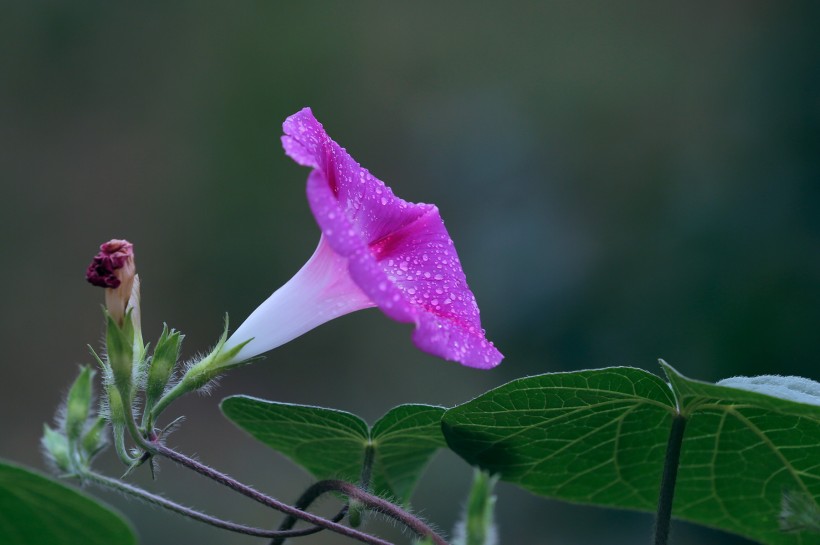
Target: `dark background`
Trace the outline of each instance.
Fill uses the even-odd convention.
[[[687,375],[710,381],[737,374],[800,374],[817,380],[817,331],[820,319],[820,85],[817,3],[768,2],[598,3],[513,2],[509,3],[250,2],[234,3],[176,2],[143,7],[57,2],[4,3],[0,26],[0,217],[3,357],[0,361],[0,457],[43,468],[37,441],[81,363],[90,363],[86,343],[100,344],[102,292],[84,283],[83,272],[98,244],[115,236],[134,241],[143,285],[143,328],[155,340],[164,321],[186,333],[185,357],[205,351],[218,336],[224,311],[237,323],[305,263],[319,236],[304,196],[307,171],[284,156],[279,143],[283,118],[308,104],[336,140],[406,200],[438,203],[481,307],[485,328],[507,358],[498,369],[485,373],[438,360],[413,348],[409,328],[370,310],[335,320],[275,351],[263,362],[231,373],[211,397],[186,397],[170,411],[189,418],[170,444],[288,501],[311,481],[306,474],[234,428],[218,413],[217,400],[235,393],[347,409],[373,421],[396,403],[417,402],[453,405],[518,376],[626,364],[656,371],[661,356]],[[503,485],[498,488],[500,534],[504,545],[648,543],[651,516],[560,504]],[[165,463],[157,484],[141,473],[135,481],[188,504],[252,524],[272,525],[270,513]],[[452,527],[468,485],[471,470],[450,453],[441,453],[423,479],[413,505],[444,529]],[[129,514],[145,544],[258,543],[94,491]],[[675,545],[746,543],[724,534],[678,523]],[[109,452],[98,466],[114,476],[122,470]],[[306,539],[303,543],[341,543],[333,535]]]

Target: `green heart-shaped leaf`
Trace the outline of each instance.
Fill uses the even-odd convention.
[[[820,406],[733,388],[689,380],[666,366],[671,385],[651,373],[635,368],[615,368],[544,375],[517,380],[486,393],[476,399],[447,411],[441,423],[450,447],[468,461],[537,494],[575,502],[650,511],[656,508],[666,446],[672,419],[679,410],[687,418],[673,509],[675,517],[734,532],[771,545],[807,545],[818,542],[818,535],[797,528],[785,533],[779,528],[784,496],[800,498],[802,514],[816,512],[820,494]]]
[[[441,431],[441,418],[446,410],[441,407],[416,404],[399,405],[392,409],[376,422],[371,429],[371,440],[375,450],[373,480],[373,488],[377,493],[388,492],[403,503],[407,502],[422,471],[438,448],[447,446]]]
[[[442,421],[445,436],[450,447],[469,462],[535,493],[578,502],[646,510],[655,509],[667,438],[674,411],[674,398],[667,384],[658,377],[640,369],[627,368],[549,374],[520,379],[490,391],[469,402],[447,411]]]
[[[81,492],[27,469],[0,461],[0,543],[7,545],[136,545],[136,538],[129,524],[117,513]]]
[[[221,410],[234,424],[304,468],[318,479],[337,478],[352,482],[360,481],[367,448],[372,448],[372,488],[376,494],[391,496],[403,502],[407,501],[420,474],[435,451],[445,445],[440,426],[444,408],[424,405],[403,405],[390,410],[370,429],[364,420],[350,413],[331,409],[266,401],[245,396],[233,396],[222,401]]]
[[[782,521],[785,495],[804,498],[809,502],[806,510],[813,510],[816,529],[820,498],[820,406],[804,403],[751,391],[688,379],[664,363],[664,368],[677,397],[681,412],[688,420],[684,438],[674,508],[675,516],[731,531],[765,543],[778,544],[820,544],[820,535],[809,531],[782,532],[781,527],[789,523]]]

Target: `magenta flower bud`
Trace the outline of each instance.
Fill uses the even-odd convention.
[[[407,202],[394,195],[391,189],[360,165],[326,133],[308,107],[285,120],[282,141],[286,153],[299,164],[312,168],[307,180],[307,195],[310,206],[322,233],[316,252],[300,271],[250,315],[225,344],[225,351],[250,340],[235,356],[236,360],[252,357],[272,349],[333,318],[368,307],[377,307],[391,319],[416,325],[413,340],[417,347],[431,354],[472,367],[487,369],[499,364],[503,356],[486,338],[481,325],[477,303],[468,285],[454,246],[435,205]]]
[[[113,239],[100,246],[100,251],[93,259],[86,272],[86,280],[93,285],[105,288],[105,296],[107,311],[118,324],[122,325],[125,314],[133,295],[134,301],[138,305],[138,294],[134,294],[135,280],[135,269],[133,245],[126,240]]]

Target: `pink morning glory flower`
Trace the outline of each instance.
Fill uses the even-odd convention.
[[[475,298],[469,289],[457,253],[435,205],[409,203],[399,198],[328,136],[308,107],[285,120],[282,141],[286,153],[299,164],[313,168],[307,179],[307,195],[311,209],[322,232],[318,247],[313,255],[298,273],[257,308],[227,341],[224,351],[252,338],[232,359],[239,361],[270,350],[331,319],[360,309],[376,307],[393,320],[415,324],[414,343],[423,351],[476,368],[492,368],[504,357],[484,335]]]

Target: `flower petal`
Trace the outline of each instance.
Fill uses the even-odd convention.
[[[347,259],[350,276],[362,291],[388,316],[398,321],[415,323],[414,343],[423,350],[472,367],[489,368],[499,364],[503,356],[484,336],[475,299],[467,284],[458,256],[435,205],[410,203],[395,196],[392,191],[360,165],[342,148],[329,137],[307,107],[286,120],[282,140],[286,153],[300,164],[315,168],[308,177],[307,192],[311,209],[331,248]]]
[[[227,351],[245,341],[252,339],[231,359],[238,362],[273,349],[332,319],[354,311],[375,306],[369,297],[352,281],[348,272],[347,259],[331,249],[325,237],[321,237],[319,244],[311,258],[289,281],[277,290],[250,315],[231,336],[222,349]]]

